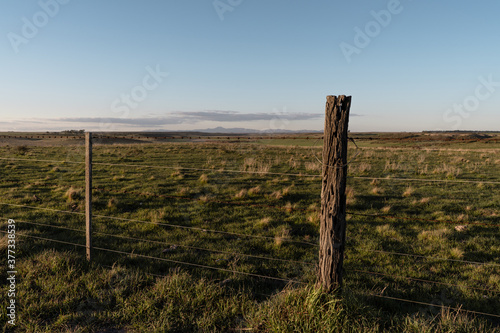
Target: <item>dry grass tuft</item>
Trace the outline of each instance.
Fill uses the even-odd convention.
[[[235,196],[235,198],[241,199],[242,198],[246,197],[246,196],[248,192],[246,189],[241,189]]]
[[[275,237],[275,243],[277,246],[281,246],[285,241],[290,239],[290,235],[291,231],[290,227],[288,225],[284,225],[279,228]]]
[[[260,186],[255,186],[257,187],[254,187],[248,190],[248,194],[251,195],[255,195],[261,192],[261,190],[262,190]]]
[[[110,198],[107,204],[107,207],[110,209],[116,209],[118,205],[118,199],[115,197],[111,197],[113,198]]]
[[[200,185],[201,184],[203,185],[208,183],[208,176],[206,174],[202,174],[199,178]]]
[[[405,191],[403,193],[403,197],[408,197],[412,195],[414,191],[414,189],[410,186],[408,187],[407,187]]]
[[[317,225],[319,225],[320,219],[320,212],[310,212],[312,213],[308,214],[307,219],[310,223]]]
[[[462,170],[459,168],[449,164],[443,163],[443,165],[434,169],[433,172],[435,174],[445,174],[449,178],[454,178],[458,176],[462,173]]]
[[[182,187],[178,190],[178,194],[181,196],[184,196],[190,193],[190,189],[186,187]]]
[[[285,196],[289,194],[290,194],[291,190],[293,187],[293,185],[287,187],[283,189],[282,190],[282,195]]]
[[[301,162],[297,160],[296,160],[292,157],[291,157],[288,162],[289,166],[293,169],[299,169],[301,165]]]
[[[265,227],[269,226],[271,221],[272,221],[272,218],[268,217],[266,217],[261,219],[255,224],[260,227]]]
[[[354,203],[355,201],[355,192],[353,188],[349,186],[347,186],[346,189],[346,204],[349,205]]]
[[[450,255],[452,258],[459,259],[463,258],[464,251],[458,248],[459,247],[455,247],[451,249],[450,250]]]
[[[376,186],[374,187],[373,187],[371,192],[376,195],[384,193],[384,190],[381,188]]]
[[[318,162],[305,162],[305,169],[308,171],[321,171],[322,169],[322,165]]]
[[[450,230],[446,228],[442,228],[442,229],[423,231],[418,234],[417,238],[422,241],[435,242],[443,243],[441,242],[444,242],[447,238],[447,237],[451,232]]]
[[[175,178],[179,180],[183,179],[184,177],[180,170],[177,170],[175,171],[171,174],[172,179],[173,178]]]
[[[295,207],[295,205],[292,205],[291,202],[287,202],[285,206],[284,207],[284,208],[287,213],[291,213]]]
[[[392,206],[388,205],[387,205],[382,208],[381,209],[382,212],[387,213],[391,210]]]
[[[71,187],[66,191],[65,196],[67,199],[68,203],[73,203],[73,202],[81,200],[83,197],[83,190],[78,188]]]
[[[385,238],[399,239],[400,237],[399,233],[395,230],[394,230],[392,226],[388,224],[384,224],[386,225],[381,225],[376,227],[376,232]]]
[[[271,165],[270,163],[264,163],[260,162],[260,163],[254,158],[250,157],[252,158],[245,158],[243,166],[241,168],[242,171],[265,173],[269,172]]]
[[[205,195],[201,196],[197,199],[201,202],[205,203],[209,201],[210,197],[209,195]]]
[[[371,164],[364,162],[365,163],[360,163],[357,168],[358,172],[360,173],[364,173],[371,170]]]
[[[430,200],[430,198],[429,197],[425,197],[421,199],[420,202],[421,204],[425,204],[429,202]]]
[[[274,199],[278,200],[282,198],[283,198],[283,196],[281,190],[277,190],[279,191],[275,191],[269,195],[269,197]]]

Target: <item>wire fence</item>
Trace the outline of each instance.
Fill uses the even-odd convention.
[[[258,210],[267,209],[290,213],[296,211],[307,213],[318,213],[318,208],[308,208],[283,205],[255,203],[217,196],[208,198],[139,191],[113,189],[103,185],[93,187],[94,193],[117,194],[138,197],[169,199],[222,205],[223,207],[234,206]],[[109,239],[116,239],[129,241],[139,244],[147,244],[165,247],[164,254],[179,248],[222,255],[252,259],[314,268],[316,262],[312,261],[290,259],[240,251],[230,251],[185,244],[181,242],[164,241],[94,230],[93,235]],[[251,272],[229,268],[219,267],[182,260],[173,259],[122,250],[101,246],[93,246],[94,251],[132,258],[139,258],[200,269],[240,275],[250,278],[297,284],[308,284],[298,278],[287,278]],[[93,165],[116,168],[171,170],[190,172],[206,172],[224,174],[234,174],[258,176],[264,178],[271,176],[322,179],[319,174],[241,170],[220,168],[204,168],[160,165],[101,162],[94,162]],[[272,243],[278,241],[276,236],[239,232],[164,222],[165,221],[112,216],[101,214],[93,214],[92,218],[131,224],[142,224],[199,233],[208,233],[244,239],[254,239]],[[319,140],[320,136],[313,137],[263,136],[258,137],[224,136],[211,137],[201,136],[102,136],[95,138],[99,140],[169,140],[208,140],[212,142],[231,140],[250,142],[266,140]],[[384,273],[350,266],[347,260],[346,269],[349,274],[357,274],[384,278],[405,280],[417,284],[425,284],[450,287],[488,293],[500,293],[495,288],[437,281],[430,279]],[[374,214],[355,211],[347,211],[348,216],[370,218],[370,221],[355,221],[359,223],[374,223],[373,219],[424,222],[440,224],[446,223],[493,228],[500,227],[499,223],[474,222],[423,218],[416,216],[402,216],[387,214]],[[431,184],[478,184],[500,185],[500,181],[468,179],[443,179],[388,177],[348,176],[360,181],[408,182],[425,182]],[[494,268],[500,267],[500,263],[465,260],[375,249],[371,249],[371,253],[389,256],[407,257],[416,260],[437,261]],[[46,207],[35,198],[36,205],[21,204],[12,202],[0,202],[0,206],[51,213],[69,215],[81,218],[86,215],[82,212]],[[367,296],[434,307],[438,307],[494,317],[500,317],[496,314],[469,310],[414,300],[372,293]],[[84,166],[85,162],[53,159],[34,158],[0,157],[4,162],[67,164]],[[54,229],[82,234],[85,230],[62,225],[42,223],[34,220],[23,219],[16,222],[41,228]],[[7,184],[22,186],[38,186],[42,187],[61,186],[61,184],[45,182],[41,177],[38,182],[10,179],[2,180],[0,186]],[[20,236],[40,241],[56,243],[81,248],[87,245],[63,240],[21,233]],[[83,140],[82,136],[54,136],[50,135],[26,136],[0,136],[0,138],[26,139],[60,139]],[[285,235],[278,242],[308,246],[312,249],[317,249],[318,243],[301,240]],[[69,188],[78,189],[73,184]],[[85,235],[80,235],[83,242]]]

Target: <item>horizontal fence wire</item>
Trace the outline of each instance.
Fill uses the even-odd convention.
[[[142,271],[138,271],[141,273],[150,276],[158,278],[166,278],[170,277],[168,275],[158,274]],[[261,293],[259,292],[255,292],[252,294],[261,295],[259,296],[271,297],[275,295]],[[101,264],[99,264],[99,266],[108,269],[113,269],[116,267],[114,266],[107,265]]]
[[[108,252],[149,259],[173,263],[195,267],[199,268],[215,270],[220,271],[237,274],[244,275],[257,278],[261,278],[280,281],[284,282],[300,284],[307,284],[307,283],[290,279],[286,279],[257,274],[244,272],[233,270],[204,265],[197,264],[175,260],[150,256],[127,252],[98,247],[92,247],[93,250],[96,250]]]
[[[399,181],[420,182],[424,182],[447,183],[464,183],[481,184],[485,184],[500,185],[500,181],[480,180],[456,179],[457,180],[440,179],[436,179],[414,178],[404,178],[382,177],[375,177],[353,176],[348,176],[348,178],[359,179],[373,180],[390,181]]]
[[[213,134],[207,133],[204,135],[142,135],[138,134],[122,135],[112,135],[93,132],[93,139],[118,139],[141,140],[190,140],[209,139],[232,140],[246,140],[250,141],[259,140],[323,140],[323,133],[309,133],[304,136],[290,135],[279,133],[264,134],[264,135],[251,133],[244,135],[238,133],[232,134]],[[382,137],[369,137],[363,136],[359,137],[353,136],[358,141],[391,141],[401,143],[449,143],[449,144],[458,142],[461,143],[486,142],[499,142],[500,139],[496,137],[482,138],[432,138],[426,137],[418,139],[414,138]],[[83,140],[85,136],[81,135],[45,134],[32,134],[14,135],[0,135],[0,139],[55,139],[74,139]],[[418,146],[412,149],[426,149]]]
[[[15,219],[16,223],[20,223],[33,225],[45,227],[58,229],[72,231],[77,232],[81,232],[85,233],[87,231],[82,229],[77,229],[59,226],[53,225],[27,221],[19,220]]]
[[[93,249],[103,251],[126,255],[158,260],[201,268],[214,270],[243,275],[258,278],[274,280],[283,282],[307,285],[307,283],[289,279],[285,279],[250,273],[208,266],[161,258],[131,253],[103,248],[97,247],[93,247]],[[366,296],[375,297],[398,301],[407,302],[415,304],[437,307],[458,311],[462,311],[474,314],[490,316],[500,318],[500,315],[468,310],[429,303],[422,302],[400,298],[385,296],[375,294],[361,295]],[[25,237],[68,245],[76,246],[85,248],[85,245],[61,241],[29,235],[22,234],[19,236]],[[6,231],[0,230],[1,233],[8,234]]]
[[[207,232],[223,234],[234,236],[265,239],[274,241],[275,237],[257,235],[245,234],[229,232],[218,230],[209,229],[196,227],[192,227],[173,224],[169,224],[161,222],[147,221],[135,219],[120,218],[116,217],[101,215],[92,215],[92,217],[116,220],[126,222],[130,222],[150,224],[154,224],[154,225],[193,230],[201,232]],[[39,210],[44,210],[54,212],[64,213],[71,214],[76,214],[85,216],[85,213],[76,212],[59,210],[46,208],[29,206],[23,205],[12,204],[0,202],[0,205],[13,206],[13,207],[24,208]],[[317,244],[289,239],[285,238],[281,241],[288,242],[309,245],[314,246],[318,246]]]
[[[304,177],[321,178],[323,175],[315,175],[300,173],[285,173],[262,171],[230,170],[226,169],[204,168],[196,168],[176,166],[151,165],[141,164],[127,164],[117,163],[93,162],[92,165],[141,168],[150,168],[176,170],[203,171],[208,171],[218,173],[231,173],[248,174],[271,175],[293,176],[298,177]],[[418,178],[409,178],[385,177],[352,176],[348,174],[347,178],[356,179],[391,181],[402,182],[400,181],[418,182],[451,183],[480,184],[500,185],[500,181],[463,179],[440,179]],[[0,160],[7,160],[31,162],[37,162],[58,163],[62,164],[66,163],[75,164],[85,164],[85,162],[54,160],[28,159],[18,158],[0,158]]]
[[[288,211],[318,212],[314,209],[299,208],[287,206],[280,206],[264,204],[255,204],[244,202],[225,200],[210,199],[208,198],[204,199],[182,196],[150,193],[125,190],[113,190],[107,189],[101,186],[98,186],[93,188],[93,190],[104,192],[124,194],[129,194],[153,197],[199,201],[223,204],[232,205],[236,205],[260,208],[270,208]],[[396,219],[414,221],[423,222],[444,223],[462,225],[477,225],[487,227],[500,227],[500,224],[486,223],[477,222],[457,221],[412,217],[381,214],[372,214],[347,211],[347,215],[371,217],[385,219]],[[58,186],[58,184],[38,184],[32,182],[28,183],[20,181],[7,181],[8,183],[29,185],[54,186]],[[34,208],[36,207],[22,206],[26,208]],[[1,204],[7,205],[7,203],[0,203]],[[478,216],[482,218],[487,216]],[[70,212],[68,211],[60,211],[63,212]]]
[[[202,139],[221,140],[234,140],[249,141],[272,140],[316,140],[324,138],[322,137],[315,137],[313,133],[311,136],[287,136],[278,134],[274,135],[261,136],[249,134],[245,136],[237,135],[208,135],[202,136],[198,135],[178,136],[173,135],[167,136],[128,135],[121,136],[117,135],[108,135],[96,133],[92,133],[94,140],[116,139],[127,140],[198,140]],[[0,135],[0,139],[73,139],[84,140],[85,136],[75,136],[53,135]]]
[[[46,241],[58,243],[66,245],[70,245],[80,247],[86,248],[86,245],[63,241],[47,238],[37,236],[22,234],[16,233],[16,237],[18,236],[36,239]],[[8,232],[6,231],[0,230],[1,233],[8,234]]]
[[[0,205],[2,205],[20,208],[24,208],[37,210],[41,210],[53,212],[69,214],[73,214],[78,215],[85,216],[85,213],[78,212],[74,211],[70,211],[60,210],[48,208],[41,207],[37,207],[25,205],[13,204],[2,202],[0,202]]]
[[[183,196],[179,196],[160,194],[122,190],[112,190],[101,187],[93,187],[94,190],[113,193],[138,195],[150,197],[154,197],[198,201],[230,205],[234,205],[251,207],[262,208],[269,208],[287,211],[317,212],[316,209],[299,208],[287,206],[286,205],[282,206],[246,203],[246,202],[212,199],[203,199]],[[500,224],[473,222],[459,221],[441,220],[413,217],[408,217],[388,215],[374,214],[358,213],[350,211],[346,211],[347,215],[371,217],[386,219],[397,219],[414,221],[423,222],[444,223],[464,225],[478,225],[488,227],[499,227]]]
[[[406,299],[380,295],[374,294],[359,294],[363,296],[374,297],[402,302],[412,303],[415,304],[441,308],[445,310],[453,310],[459,312],[461,311],[473,314],[493,317],[500,318],[500,315],[488,313],[469,310],[468,310],[461,308],[451,307],[443,305],[429,303],[411,300]]]
[[[132,253],[93,246],[91,250],[96,250],[126,255],[130,256],[156,260],[160,261],[173,263],[190,266],[198,268],[208,269],[230,273],[238,274],[248,276],[256,278],[260,278],[273,280],[291,283],[300,284],[306,285],[307,283],[290,279],[287,279],[263,275],[221,268],[205,265],[196,264],[192,263],[169,259],[150,256],[134,253]],[[19,236],[31,238],[40,240],[81,247],[86,248],[86,245],[56,240],[52,239],[29,235],[23,234],[15,234]],[[7,231],[0,230],[1,233],[8,234]]]
[[[490,227],[500,227],[500,224],[495,224],[476,222],[456,221],[431,219],[414,217],[395,216],[391,215],[368,214],[366,213],[358,213],[350,211],[346,211],[348,215],[357,216],[372,217],[384,219],[394,219],[414,221],[424,222],[447,223],[451,224],[468,225],[476,225]]]
[[[148,259],[152,259],[200,268],[216,270],[259,278],[275,280],[291,283],[307,284],[303,282],[215,267],[162,258],[97,247],[92,249]],[[314,175],[287,173],[279,173],[239,170],[232,170],[200,168],[192,168],[130,164],[92,163],[96,165],[131,167],[139,167],[199,171],[221,172],[249,174],[295,176],[302,177],[321,177],[321,175]],[[500,185],[499,181],[461,179],[449,180],[445,179],[393,178],[350,176],[347,178],[358,179],[392,181],[444,183],[487,184]],[[118,218],[101,215],[93,215],[93,217],[111,219],[130,222],[150,223],[163,226],[182,228],[205,232],[213,232],[237,236],[262,238],[274,241],[274,237],[233,233],[208,229],[167,224],[155,222]],[[464,288],[498,293],[498,291],[461,285],[374,272],[353,269],[349,271],[365,274],[376,275],[410,280],[410,281]],[[488,226],[500,226],[484,223],[472,223],[425,219],[413,217],[402,217],[386,215],[367,214],[347,212],[354,216],[362,216],[386,219],[396,219],[433,222]],[[500,317],[499,315],[480,312],[393,297],[374,294],[368,296],[429,306],[437,307],[487,316]],[[440,258],[428,256],[377,250],[371,252],[383,254],[405,256],[478,265],[500,266],[500,264],[478,262],[454,259]],[[182,247],[225,254],[252,257],[257,259],[282,261],[311,265],[315,264],[305,262],[228,252],[178,245]],[[56,163],[84,164],[84,162],[7,158],[0,158],[0,160],[25,161]],[[4,203],[0,204],[22,208],[38,209],[60,213],[67,213],[85,215],[84,213]],[[28,235],[20,234],[21,237],[27,237],[40,240],[81,247],[86,247],[85,245]],[[105,139],[160,139],[157,137],[117,137],[95,136],[94,140]],[[162,244],[166,243],[136,238],[100,233],[93,234]],[[83,232],[81,230],[25,221],[18,222],[47,227],[51,227],[73,231]],[[214,139],[215,137],[165,137],[162,139]],[[266,140],[291,139],[287,137],[280,138],[274,137],[255,137],[251,140]],[[235,137],[227,136],[216,137],[223,140],[235,140]],[[244,205],[246,203],[214,201],[220,203]],[[284,239],[291,242],[319,246],[312,243],[289,240]],[[265,206],[283,209],[291,209],[283,206]],[[59,138],[83,139],[83,137],[63,137]],[[311,139],[318,140],[318,137],[308,138],[296,138],[297,139]],[[34,138],[34,136],[26,136],[25,138]],[[155,195],[142,193],[140,195]],[[194,200],[200,200],[195,198],[188,198]],[[247,136],[243,139],[250,140]],[[51,138],[50,135],[43,138]],[[189,197],[181,197],[185,200]],[[7,232],[0,230],[3,234]],[[99,188],[95,190],[104,190]]]
[[[500,267],[500,263],[493,263],[481,262],[471,261],[456,259],[444,258],[428,256],[421,255],[396,252],[387,251],[379,250],[370,250],[371,252],[390,255],[400,256],[404,256],[423,259],[427,259],[439,261],[444,261],[460,263],[467,264],[482,266],[493,266]]]
[[[22,158],[15,158],[7,157],[9,158],[1,157],[0,156],[0,160],[5,160],[10,161],[8,160],[16,161],[35,162],[57,163],[64,164],[64,163],[75,164],[85,164],[85,162],[70,161],[56,160],[35,159],[29,158],[30,159]]]
[[[316,210],[311,209],[288,207],[290,206],[280,206],[265,204],[255,204],[246,202],[232,201],[228,200],[208,199],[202,199],[194,197],[159,194],[139,192],[124,190],[110,190],[103,187],[94,187],[93,189],[97,191],[113,193],[139,195],[149,197],[153,197],[175,199],[195,201],[221,204],[228,205],[244,206],[248,207],[261,208],[269,208],[288,211],[301,211],[316,212]]]
[[[436,281],[429,280],[410,277],[396,275],[392,274],[388,274],[368,271],[349,268],[345,270],[347,273],[352,272],[360,273],[369,275],[382,276],[392,278],[397,278],[404,279],[415,282],[420,282],[430,284],[443,285],[453,287],[469,289],[471,290],[484,291],[496,293],[500,293],[500,291],[491,289],[472,287],[471,286],[455,284]]]
[[[303,177],[322,177],[319,175],[315,175],[288,173],[283,173],[263,171],[256,171],[234,170],[221,169],[203,168],[195,168],[175,166],[160,166],[137,164],[119,164],[99,162],[94,162],[93,165],[115,166],[126,167],[137,167],[165,169],[181,170],[200,171],[207,171],[219,173],[230,173],[249,174],[272,175],[292,176]]]
[[[160,226],[164,226],[168,227],[192,230],[200,232],[208,232],[213,233],[224,234],[232,236],[238,236],[243,237],[265,239],[274,241],[275,237],[257,235],[229,232],[218,230],[208,229],[197,227],[193,227],[171,224],[160,222],[147,221],[135,219],[131,219],[114,217],[102,215],[92,215],[92,217],[115,220],[126,222],[152,224]],[[289,239],[284,238],[282,241],[291,243],[295,243],[313,246],[320,246],[317,244]]]
[[[173,245],[184,248],[190,249],[210,252],[237,256],[241,256],[258,259],[275,261],[292,263],[310,265],[315,265],[314,263],[302,261],[276,258],[272,257],[252,255],[242,253],[217,250],[185,245],[177,244],[169,244],[164,241],[157,241],[146,239],[105,233],[99,232],[94,232],[91,234],[119,238],[124,239],[138,241],[157,244],[162,245]],[[86,230],[69,228],[47,224],[17,220],[16,219],[16,223],[24,223],[39,226],[59,229],[78,232],[86,232]]]
[[[225,234],[233,236],[237,236],[255,238],[260,238],[274,241],[276,238],[266,236],[234,233],[194,227],[166,224],[158,222],[146,221],[105,216],[103,215],[94,215],[92,217],[105,218],[129,222],[135,222],[152,224],[159,225],[164,225],[168,227],[175,227],[194,230],[202,232],[209,232]],[[406,256],[415,258],[435,260],[461,263],[466,264],[490,266],[495,266],[500,267],[500,264],[494,263],[490,263],[447,258],[443,258],[414,254],[377,250],[370,250],[373,252],[383,254],[401,256]],[[285,241],[319,247],[319,245],[314,243],[283,239]],[[73,212],[53,210],[48,210],[51,211],[70,213],[75,213]],[[23,206],[21,207],[36,208],[37,207]],[[81,215],[84,213],[79,213],[77,214]]]
[[[283,259],[271,257],[263,256],[252,255],[241,253],[216,250],[198,247],[186,245],[176,244],[169,244],[165,242],[139,238],[99,232],[93,232],[94,235],[100,235],[109,237],[113,237],[130,240],[139,241],[156,244],[163,245],[172,245],[184,248],[203,251],[215,253],[231,255],[236,256],[242,256],[250,258],[275,261],[291,263],[297,264],[312,265],[316,264],[308,262],[293,260]]]

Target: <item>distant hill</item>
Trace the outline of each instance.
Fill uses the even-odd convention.
[[[321,133],[324,131],[306,130],[292,130],[270,129],[260,130],[241,128],[233,128],[215,127],[217,128],[206,129],[202,129],[194,130],[194,132],[211,133],[234,134],[282,134],[303,133]]]

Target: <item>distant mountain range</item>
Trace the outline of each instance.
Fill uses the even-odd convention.
[[[310,130],[296,130],[274,129],[270,129],[260,130],[241,128],[231,128],[218,127],[214,128],[208,129],[203,129],[193,130],[193,132],[212,133],[236,134],[278,134],[307,133],[321,133],[324,131]],[[185,132],[187,131],[182,131]]]

